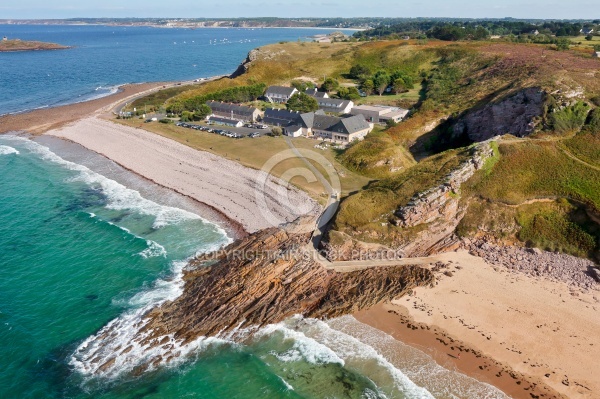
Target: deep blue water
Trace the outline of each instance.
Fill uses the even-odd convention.
[[[74,47],[68,50],[0,53],[0,115],[5,114],[88,99],[109,93],[118,85],[130,83],[185,80],[231,73],[252,48],[279,41],[293,41],[327,31],[308,29],[225,29],[221,28],[187,29],[168,29],[143,27],[87,26],[0,25],[0,36],[57,43]]]

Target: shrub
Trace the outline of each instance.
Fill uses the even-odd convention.
[[[585,123],[589,109],[589,105],[581,101],[579,101],[575,104],[553,112],[549,116],[549,126],[555,131],[559,133],[565,133],[579,131]]]

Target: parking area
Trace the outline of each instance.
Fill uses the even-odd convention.
[[[270,129],[264,129],[245,127],[237,127],[217,125],[211,125],[200,123],[178,122],[176,125],[181,127],[188,128],[211,133],[219,134],[226,137],[237,138],[250,137],[250,138],[262,136],[270,132]]]

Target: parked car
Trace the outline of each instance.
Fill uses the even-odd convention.
[[[260,136],[260,133],[258,132],[254,132],[250,134],[249,137],[251,138],[255,138]]]

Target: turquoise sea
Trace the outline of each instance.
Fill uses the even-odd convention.
[[[229,341],[227,336],[203,339],[181,348],[181,361],[136,376],[127,370],[144,355],[132,350],[127,359],[118,359],[124,366],[99,377],[88,374],[89,361],[80,355],[88,349],[87,341],[109,323],[118,325],[119,335],[110,338],[117,345],[126,344],[143,312],[181,293],[181,273],[189,257],[224,246],[232,240],[227,229],[206,218],[202,205],[157,186],[72,143],[46,137],[32,139],[20,134],[0,135],[0,347],[0,398],[401,398],[505,398],[503,394],[492,387],[437,365],[429,356],[347,316],[325,322],[297,317],[259,330],[242,345]],[[0,54],[2,94],[9,85],[11,94],[0,99],[0,109],[11,112],[25,109],[49,95],[42,81],[29,84],[40,98],[19,99],[20,64],[7,61]],[[83,64],[95,62],[107,85],[135,81],[191,78],[192,72],[165,71],[159,64],[137,76],[135,70],[124,80],[110,72],[110,64],[99,51],[94,58],[71,61]],[[198,71],[197,76],[207,76],[231,71],[257,41],[276,41],[301,34],[294,30],[271,30],[268,38],[261,30],[244,33],[253,44],[237,47],[229,56],[229,69]],[[50,85],[57,100],[68,102],[99,82],[85,78],[93,75],[78,75],[78,84]],[[94,40],[79,46],[105,49],[125,39],[112,37],[112,31],[120,28],[88,27]],[[143,28],[126,40],[148,42],[147,34],[166,43],[180,42],[181,31]],[[71,43],[54,38],[81,27],[20,27],[20,36],[51,32],[35,39]],[[65,52],[47,52],[37,59],[39,71],[47,64],[59,71]],[[140,57],[152,58],[152,48],[132,54],[129,62],[132,69]],[[24,64],[33,63],[37,54],[23,55]],[[219,36],[239,34],[220,29]],[[72,32],[73,41],[86,41]],[[7,74],[18,78],[7,83]]]

